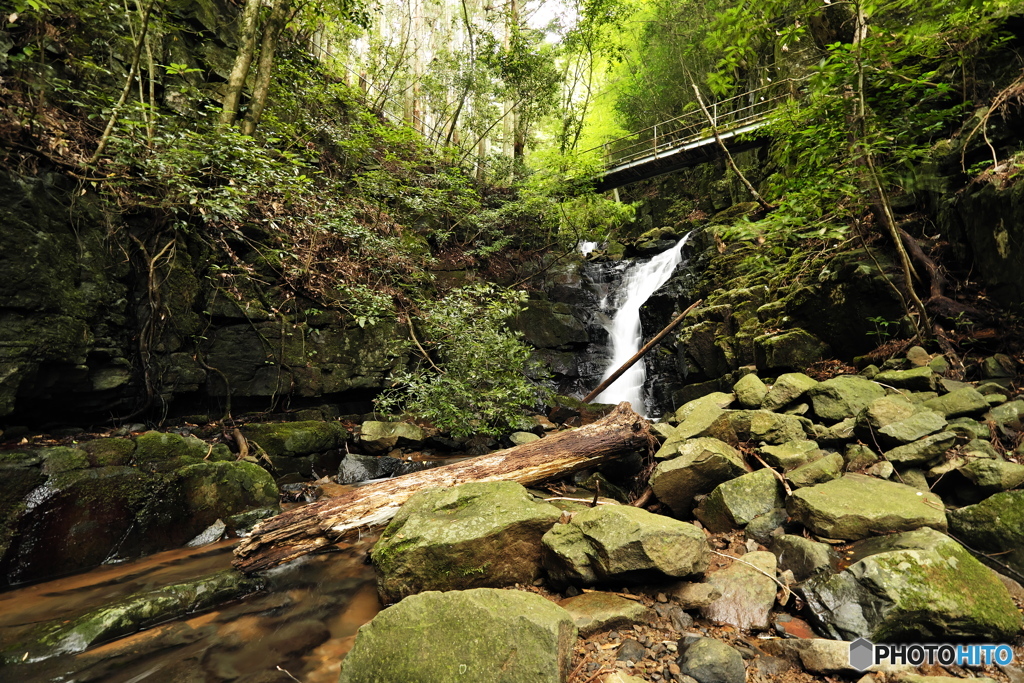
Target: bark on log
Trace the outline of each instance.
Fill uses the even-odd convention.
[[[344,495],[297,508],[260,522],[235,550],[234,566],[244,572],[263,570],[287,562],[365,530],[385,524],[394,516],[403,503],[419,490],[451,486],[474,481],[516,481],[528,487],[603,463],[634,451],[648,452],[654,444],[647,421],[632,410],[627,402],[623,402],[605,417],[589,425],[552,435],[534,442],[448,465],[362,486]]]

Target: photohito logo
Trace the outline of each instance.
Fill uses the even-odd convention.
[[[874,644],[863,637],[850,643],[849,660],[850,666],[862,672],[873,666],[881,663],[918,665],[925,664],[958,665],[962,666],[1007,665],[1013,661],[1014,655],[1010,645],[1003,644]]]

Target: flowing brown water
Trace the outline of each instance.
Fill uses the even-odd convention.
[[[249,683],[279,683],[298,680],[304,683],[332,683],[338,679],[341,660],[351,647],[357,630],[380,610],[372,567],[363,562],[373,540],[368,539],[335,552],[309,557],[268,573],[266,590],[208,612],[161,625],[98,646],[76,655],[66,655],[0,668],[0,681],[101,681],[115,683],[137,683],[141,681],[196,683],[238,681]],[[105,566],[80,574],[0,593],[0,650],[20,642],[33,627],[54,620],[69,620],[130,595],[201,577],[229,567],[235,541],[227,541],[199,548],[173,550],[115,566]]]

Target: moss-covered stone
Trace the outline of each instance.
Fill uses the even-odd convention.
[[[943,432],[923,438],[917,441],[900,446],[885,452],[885,458],[891,462],[906,465],[926,465],[940,458],[955,444],[956,436],[954,432]]]
[[[589,341],[585,325],[574,317],[571,309],[567,304],[536,300],[531,300],[515,320],[515,325],[529,343],[538,348],[556,348]]]
[[[540,574],[542,548],[541,537],[557,522],[561,513],[555,506],[535,500],[520,484],[512,482],[481,482],[418,492],[405,503],[392,520],[373,549],[371,557],[378,569],[378,589],[385,602],[396,602],[409,595],[428,590],[460,590],[479,587],[499,587],[520,583],[529,584]]]
[[[704,571],[709,563],[710,551],[704,534],[690,524],[627,505],[603,505],[575,514],[567,525],[557,525],[542,538],[548,552],[544,562],[552,579],[559,583],[579,583],[591,581],[644,581],[666,576],[683,577]],[[576,531],[566,532],[560,528],[575,527]]]
[[[650,483],[657,498],[678,514],[688,514],[695,495],[709,492],[719,484],[747,472],[747,468],[740,455],[733,447],[717,439],[705,437],[679,442],[673,445],[670,454],[659,451],[662,457],[670,457],[657,465],[650,478]]]
[[[761,407],[767,410],[775,411],[780,409],[803,396],[808,391],[819,383],[815,380],[803,373],[787,373],[779,376],[764,399]]]
[[[923,406],[941,414],[947,418],[975,415],[980,414],[988,410],[990,406],[983,396],[970,386],[957,389],[947,394],[923,402]]]
[[[1000,561],[1008,564],[1018,572],[1024,573],[1024,490],[997,493],[976,504],[950,511],[947,516],[951,532],[970,546],[984,552],[997,554]]]
[[[693,513],[713,534],[744,527],[756,517],[783,506],[783,499],[780,485],[773,472],[768,469],[761,469],[720,484],[704,499]]]
[[[770,444],[781,444],[795,440],[806,439],[812,428],[810,420],[796,416],[776,413],[766,410],[739,410],[728,411],[717,418],[701,435],[712,437],[733,445],[748,441],[763,442]]]
[[[189,463],[199,462],[212,452],[212,446],[193,436],[183,436],[172,433],[150,431],[135,437],[135,463],[141,468],[153,471],[167,471]]]
[[[789,471],[786,476],[789,481],[794,487],[799,488],[820,484],[837,478],[841,475],[844,464],[844,458],[839,453],[829,453],[820,458]]]
[[[348,431],[338,422],[305,421],[276,423],[250,424],[241,428],[243,435],[248,439],[256,442],[270,455],[291,457],[302,456],[318,453],[341,447],[349,436]]]
[[[343,661],[339,683],[361,683],[365,681],[501,681],[505,683],[561,683],[568,678],[578,631],[569,613],[541,596],[522,591],[482,588],[444,593],[432,591],[412,596],[384,610],[360,629],[352,649]]]
[[[815,413],[822,420],[837,421],[856,416],[875,400],[885,396],[885,389],[870,380],[854,376],[840,376],[821,382],[809,391]]]
[[[932,369],[926,365],[907,370],[890,370],[881,372],[873,377],[873,381],[900,389],[915,391],[934,391],[937,386],[937,379]]]
[[[829,346],[809,332],[799,328],[778,334],[770,334],[757,337],[754,341],[756,363],[759,370],[766,371],[781,369],[802,370],[825,357],[829,350]]]
[[[911,487],[859,474],[848,474],[820,485],[798,489],[789,499],[787,507],[793,519],[807,526],[813,532],[828,539],[858,540],[873,535],[914,529],[925,526],[945,531],[946,519],[941,499],[933,493],[923,493]]]
[[[360,444],[368,451],[372,453],[388,452],[397,446],[417,448],[423,444],[427,437],[426,432],[417,425],[406,422],[391,422],[367,421],[362,423],[360,430]]]
[[[921,529],[883,538],[878,552],[860,560],[839,574],[815,577],[805,582],[802,592],[810,608],[823,622],[831,636],[848,640],[864,637],[874,641],[906,640],[937,640],[953,638],[977,638],[993,642],[1005,642],[1018,634],[1021,628],[1021,617],[1006,588],[998,578],[952,539],[933,529]]]
[[[765,384],[756,374],[751,373],[744,376],[734,384],[733,390],[739,402],[743,407],[751,409],[757,409],[762,407],[762,404],[768,392],[768,388]]]
[[[798,439],[777,445],[767,445],[759,448],[759,454],[771,465],[786,471],[795,469],[822,457],[823,453],[816,442],[808,439]]]
[[[90,464],[97,467],[110,466],[122,466],[130,464],[136,447],[135,441],[127,438],[105,438],[86,441],[79,446],[88,454]]]
[[[43,460],[43,475],[52,475],[75,470],[89,468],[89,461],[88,454],[83,450],[60,446],[49,448],[39,449],[38,453]]]

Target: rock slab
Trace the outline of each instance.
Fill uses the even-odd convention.
[[[787,508],[792,518],[808,527],[814,533],[830,539],[857,540],[886,533],[906,531],[922,527],[930,527],[943,531],[948,527],[942,500],[933,493],[921,492],[909,486],[858,474],[847,474],[842,477],[819,485],[798,489],[788,501]]]
[[[378,569],[378,588],[385,602],[395,602],[409,595],[428,590],[451,590],[481,587],[492,587],[531,582],[539,575],[542,551],[541,538],[559,519],[561,512],[555,506],[538,501],[519,484],[512,482],[473,482],[450,488],[431,489],[415,494],[401,507],[372,550],[371,557]]]
[[[409,597],[379,613],[372,621],[360,628],[352,649],[343,661],[339,683],[362,683],[368,681],[416,681],[422,683],[449,683],[459,680],[510,683],[562,683],[568,677],[577,630],[568,612],[538,595],[522,591],[482,588],[444,593],[431,591]]]

